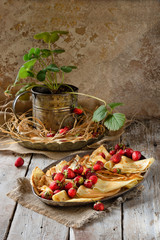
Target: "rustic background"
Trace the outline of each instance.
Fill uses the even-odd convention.
[[[136,114],[138,118],[156,117],[160,117],[160,66],[159,62],[160,56],[160,1],[156,0],[146,0],[142,1],[138,0],[67,0],[0,0],[0,28],[1,32],[0,41],[0,50],[1,54],[0,63],[0,100],[4,99],[3,91],[15,78],[18,70],[23,62],[22,57],[26,51],[33,47],[37,47],[38,43],[33,38],[33,34],[44,31],[68,30],[70,33],[68,37],[58,42],[58,46],[63,47],[67,52],[61,55],[62,64],[73,64],[78,66],[78,69],[67,75],[66,82],[78,86],[80,92],[91,94],[104,99],[108,102],[119,101],[126,104],[118,110],[126,113],[128,117]]]

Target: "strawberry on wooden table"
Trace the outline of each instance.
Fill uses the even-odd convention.
[[[21,167],[24,163],[24,162],[23,158],[19,157],[18,157],[15,162],[15,166],[17,167]]]
[[[96,202],[94,205],[94,209],[97,211],[103,211],[104,209],[104,204],[100,202]]]

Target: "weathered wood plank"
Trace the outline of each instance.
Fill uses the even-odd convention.
[[[7,197],[6,195],[14,186],[14,182],[17,177],[22,177],[25,175],[28,165],[30,158],[30,156],[28,156],[24,157],[25,162],[23,166],[21,168],[17,168],[13,165],[17,157],[17,155],[9,153],[0,152],[0,159],[1,157],[0,164],[0,212],[0,239],[3,239],[10,223],[14,208],[16,203],[12,200]]]
[[[112,213],[107,213],[107,216],[98,220],[94,221],[79,229],[75,229],[71,228],[70,231],[70,240],[85,240],[83,239],[90,240],[94,239],[99,240],[110,240],[108,239],[116,240],[120,240],[122,232],[121,231],[121,207],[118,207],[111,212]]]
[[[147,157],[151,157],[151,156],[155,157],[156,161],[151,168],[148,176],[144,182],[144,190],[139,197],[126,202],[123,204],[124,208],[123,219],[124,240],[135,239],[147,240],[154,239],[160,239],[160,173],[159,175],[160,169],[160,162],[159,164],[160,156],[160,145],[154,146],[155,141],[158,142],[160,141],[160,121],[155,120],[153,121],[146,121],[144,125],[138,124],[134,124],[129,131],[125,134],[125,138],[133,149],[141,151]]]
[[[8,240],[20,239],[27,240],[38,240],[51,239],[58,240],[62,239],[67,240],[68,238],[68,228],[61,224],[44,216],[27,209],[18,204],[17,210],[16,210],[12,225],[9,233]],[[35,155],[32,159],[27,176],[29,178],[31,175],[32,170],[37,166],[42,169],[54,161],[49,159],[48,158],[41,155]]]

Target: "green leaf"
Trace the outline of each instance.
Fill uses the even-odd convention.
[[[125,115],[121,113],[116,113],[112,114],[108,115],[108,116],[105,121],[104,124],[109,130],[114,131],[118,130],[124,125],[125,121]]]
[[[31,48],[29,52],[29,55],[31,55],[35,53],[35,48]]]
[[[35,49],[35,53],[38,57],[40,53],[40,49],[38,48]]]
[[[106,106],[105,105],[101,105],[93,114],[93,116],[92,120],[96,122],[98,122],[102,120],[106,117],[108,111],[107,110]]]
[[[72,68],[69,66],[62,66],[61,69],[63,72],[68,73],[72,71]]]
[[[38,40],[42,40],[47,43],[51,42],[50,41],[50,33],[48,32],[41,32],[43,33],[39,33],[35,35],[34,34],[34,39]]]
[[[51,52],[58,54],[65,52],[65,50],[63,49],[56,49]]]
[[[17,78],[17,80],[22,79],[23,79],[29,76],[29,74],[27,70],[26,70],[24,66],[22,66],[19,71]]]
[[[114,109],[115,107],[123,105],[123,103],[111,103],[109,104],[108,104],[111,109]]]
[[[24,61],[28,61],[29,60],[28,53],[24,55],[23,58]]]
[[[27,62],[23,64],[25,65],[23,65],[26,70],[31,70],[35,63],[36,63],[37,59],[32,59]]]
[[[77,69],[77,67],[75,66],[67,66],[73,69]]]
[[[68,34],[70,32],[66,31],[55,31],[50,33],[57,33],[62,35],[63,34]]]
[[[50,34],[50,38],[49,42],[53,43],[57,41],[59,39],[59,35],[55,32],[54,32]]]
[[[43,57],[47,57],[51,55],[51,51],[47,49],[43,49],[41,50],[42,56]]]
[[[53,64],[52,64],[48,66],[47,65],[46,70],[48,70],[54,72],[59,72],[60,70],[57,65]]]
[[[37,79],[42,82],[45,81],[46,71],[47,70],[43,70],[39,71],[37,75]]]

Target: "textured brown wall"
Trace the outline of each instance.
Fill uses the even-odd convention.
[[[1,0],[0,5],[0,26],[1,30],[0,45],[1,56],[0,61],[0,95],[2,100],[2,93],[9,83],[15,79],[18,69],[22,63],[22,57],[24,53],[32,47],[36,47],[37,43],[33,38],[34,34],[42,31],[65,30],[69,30],[70,34],[64,41],[59,41],[58,45],[66,49],[66,53],[61,55],[62,64],[73,64],[78,66],[78,69],[67,76],[66,82],[74,84],[78,86],[81,92],[91,94],[104,99],[108,102],[118,101],[126,103],[120,110],[130,116],[136,113],[138,117],[160,116],[160,66],[159,62],[160,56],[160,1],[156,0],[146,0],[140,1],[126,0],[67,0]]]

